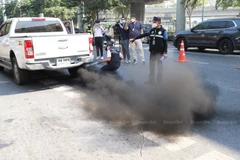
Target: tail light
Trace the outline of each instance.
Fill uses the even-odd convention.
[[[24,46],[25,56],[27,59],[34,58],[34,53],[33,44],[31,40],[25,40],[24,42]]]
[[[92,53],[93,53],[93,38],[91,37],[89,37],[89,52]]]

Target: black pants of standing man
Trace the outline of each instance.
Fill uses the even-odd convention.
[[[101,53],[101,58],[103,55],[103,37],[95,37],[95,42],[97,54],[98,58],[99,57]],[[100,50],[100,54],[99,53]]]

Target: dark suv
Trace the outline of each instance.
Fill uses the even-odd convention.
[[[185,49],[186,51],[188,47],[196,47],[201,51],[205,50],[207,48],[218,49],[220,53],[225,54],[229,54],[233,53],[234,50],[239,50],[240,48],[240,18],[233,18],[229,19],[217,19],[207,20],[200,23],[194,27],[189,31],[182,31],[175,34],[173,40],[173,45],[177,48],[179,49],[181,41],[183,40],[184,42]]]

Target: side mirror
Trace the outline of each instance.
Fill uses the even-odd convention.
[[[194,28],[189,29],[192,31],[190,32],[194,32]]]

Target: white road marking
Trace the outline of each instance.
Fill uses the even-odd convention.
[[[9,82],[11,81],[1,81],[0,84],[10,83]]]
[[[168,137],[162,136],[158,136],[150,132],[144,132],[144,136],[152,141],[173,152],[175,152],[188,147],[196,143],[195,141],[188,137],[180,136],[174,136]]]
[[[63,94],[66,95],[68,97],[73,99],[81,97],[80,96],[80,95],[74,92],[68,92]]]
[[[192,63],[203,64],[208,64],[210,63],[197,61],[190,61],[192,60],[188,61]]]
[[[68,97],[74,99],[79,98],[83,98],[87,95],[84,93],[80,93],[72,92],[68,92],[63,94]]]
[[[195,159],[196,160],[236,160],[233,158],[228,156],[216,151],[212,151],[210,152],[205,154]]]
[[[71,90],[74,88],[66,85],[57,85],[50,88],[54,89],[56,91],[64,91]]]

